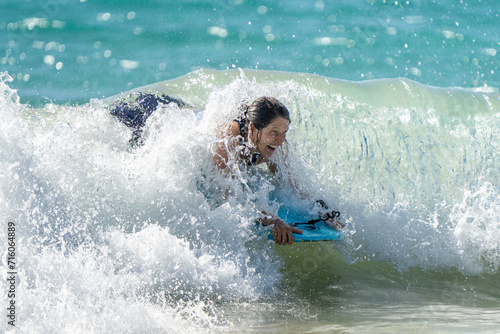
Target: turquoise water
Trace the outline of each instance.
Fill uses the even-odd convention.
[[[226,69],[236,67],[255,69],[315,73],[330,77],[357,81],[374,79],[406,77],[424,84],[446,87],[499,87],[498,63],[500,2],[494,0],[478,1],[379,1],[373,0],[260,2],[239,0],[199,1],[94,1],[42,0],[38,1],[6,1],[2,3],[0,28],[1,68],[16,78],[12,88],[19,88],[22,101],[36,105],[50,100],[59,103],[86,103],[92,98],[110,96],[138,86],[178,77],[200,68]]]
[[[500,3],[493,1],[423,1],[251,2],[242,0],[207,2],[116,2],[45,0],[1,3],[0,13],[0,113],[0,209],[2,253],[2,295],[9,291],[7,250],[8,222],[16,223],[16,280],[17,331],[2,319],[1,332],[44,333],[378,333],[499,333],[500,321],[500,169],[500,103],[498,65]],[[341,211],[348,230],[343,242],[275,246],[254,227],[258,207],[277,211],[276,203],[267,203],[278,194],[281,200],[306,210],[310,205],[259,168],[232,180],[222,178],[208,164],[218,127],[235,117],[239,103],[270,94],[285,102],[291,113],[288,168],[294,172],[301,190],[322,198]],[[165,105],[147,121],[145,146],[133,149],[128,145],[130,130],[109,116],[108,106],[119,96],[127,96],[130,90],[171,94],[190,104],[185,109]],[[228,187],[234,195],[223,201],[221,195]]]

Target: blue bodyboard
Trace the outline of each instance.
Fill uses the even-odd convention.
[[[302,234],[293,233],[293,238],[294,242],[307,242],[328,241],[341,240],[344,235],[343,231],[337,231],[329,226],[322,220],[311,220],[313,217],[305,213],[302,213],[289,209],[280,208],[278,212],[279,217],[288,224],[303,231]],[[273,240],[272,232],[268,235],[268,239]]]

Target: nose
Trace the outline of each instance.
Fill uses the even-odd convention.
[[[278,145],[278,146],[282,144],[286,139],[286,134],[282,134],[274,136],[275,141]]]

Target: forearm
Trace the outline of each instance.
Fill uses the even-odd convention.
[[[281,245],[288,244],[293,244],[293,233],[303,234],[303,231],[289,225],[282,220],[278,217],[273,215],[266,215],[265,211],[261,211],[265,216],[258,219],[259,222],[266,226],[272,225],[271,229],[273,234],[273,238],[276,243]]]

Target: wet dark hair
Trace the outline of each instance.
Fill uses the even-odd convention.
[[[248,127],[251,122],[257,130],[261,130],[278,118],[284,118],[291,122],[289,111],[280,101],[273,97],[262,96],[255,100],[250,106],[242,105],[243,113],[239,120],[244,125],[241,130],[244,137],[248,136]]]

